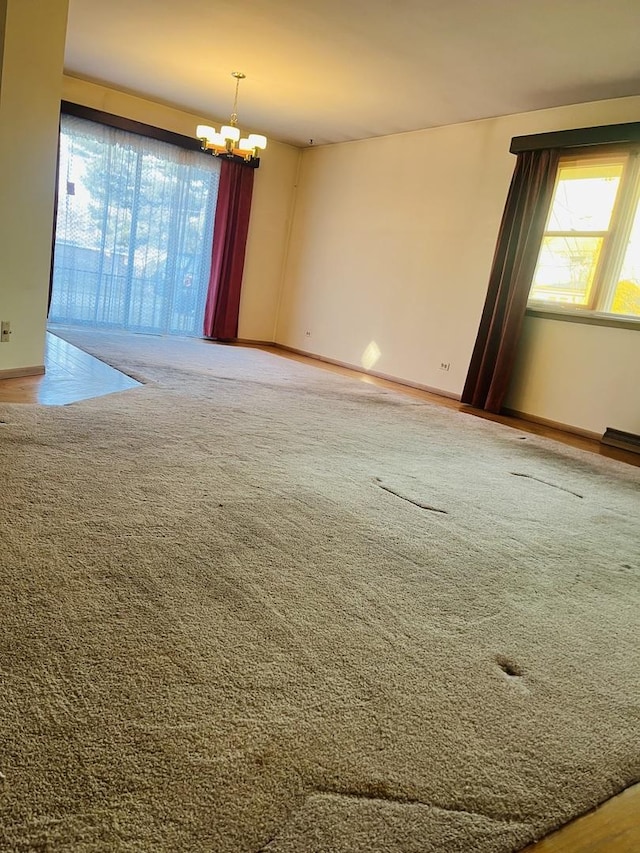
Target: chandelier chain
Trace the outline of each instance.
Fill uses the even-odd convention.
[[[245,138],[241,138],[241,133],[238,127],[238,107],[239,83],[247,76],[242,72],[235,71],[230,75],[236,80],[233,108],[228,125],[223,125],[218,132],[215,127],[203,124],[196,127],[196,135],[200,141],[203,152],[209,150],[215,156],[222,156],[232,159],[242,159],[256,168],[259,163],[258,152],[267,147],[267,137],[261,134],[251,133]]]
[[[235,95],[234,100],[233,107],[230,119],[230,123],[233,127],[237,126],[238,119],[237,110],[238,95],[239,89],[240,80],[244,79],[246,76],[243,72],[239,72],[235,71],[237,72],[232,72],[232,76],[236,79]]]

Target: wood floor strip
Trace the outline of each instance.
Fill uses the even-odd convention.
[[[48,406],[63,405],[137,387],[140,383],[55,335],[48,332],[46,337],[45,360],[46,370],[43,375],[14,378],[0,380],[0,402],[11,403],[35,403]]]
[[[593,811],[575,820],[533,845],[526,848],[522,853],[640,853],[640,784],[631,787],[609,800]]]

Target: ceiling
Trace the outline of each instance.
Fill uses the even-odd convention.
[[[230,72],[240,70],[248,76],[240,85],[239,126],[300,146],[365,138],[575,103],[640,94],[640,0],[447,0],[150,0],[70,0],[65,66],[69,74],[113,86],[220,121],[230,116],[235,85]]]

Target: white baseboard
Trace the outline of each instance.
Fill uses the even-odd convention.
[[[380,372],[372,370],[368,370],[349,363],[312,353],[286,345],[278,343],[269,345],[275,348],[290,352],[298,355],[305,356],[310,359],[334,365],[354,372],[363,375],[367,375],[403,386],[430,393],[442,397],[458,401],[460,400],[460,395],[430,386],[400,378]]]
[[[45,372],[45,365],[38,365],[36,366],[32,366],[0,370],[0,380],[4,379],[15,378],[30,376],[43,375]]]

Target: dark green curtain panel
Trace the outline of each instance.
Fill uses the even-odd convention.
[[[461,399],[463,403],[494,413],[500,412],[509,385],[531,285],[554,187],[559,158],[559,150],[522,151],[518,156],[501,224],[489,282],[487,295],[469,369]]]

